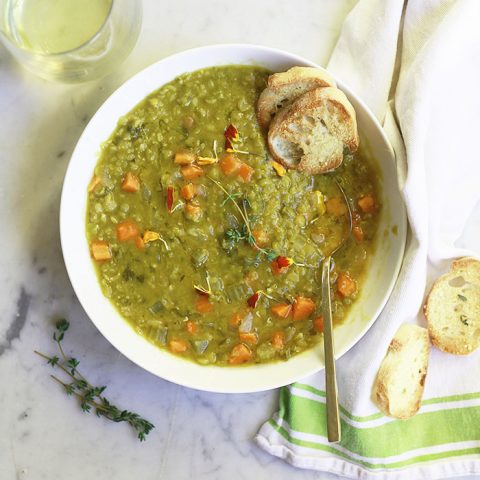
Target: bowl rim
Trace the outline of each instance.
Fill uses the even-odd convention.
[[[217,384],[211,375],[206,375],[207,382],[202,374],[197,378],[186,379],[176,371],[163,370],[160,374],[158,368],[141,359],[120,342],[112,338],[112,332],[91,314],[92,308],[80,293],[79,280],[76,275],[74,261],[69,255],[67,226],[69,218],[68,199],[69,194],[67,187],[71,181],[78,152],[92,124],[99,118],[110,103],[115,102],[117,97],[125,88],[159,68],[159,65],[193,55],[200,55],[215,51],[248,50],[258,55],[262,54],[283,57],[286,62],[326,69],[303,57],[277,48],[245,43],[227,43],[210,45],[188,49],[163,58],[139,71],[124,82],[102,103],[85,127],[73,151],[65,174],[60,201],[60,237],[63,256],[67,272],[73,289],[82,307],[92,322],[108,342],[131,361],[154,375],[177,384],[199,390],[220,393],[245,393],[269,390],[286,385],[322,370],[324,366],[320,360],[298,374],[291,374],[279,381],[269,379],[263,382],[252,382],[251,386],[229,384],[228,388]],[[400,244],[396,261],[382,300],[378,305],[370,319],[348,344],[336,351],[337,360],[361,340],[377,319],[391,295],[403,261],[407,230],[407,219],[405,205],[402,198],[401,209],[398,213],[398,233]],[[329,72],[337,82],[340,88],[360,106],[363,113],[374,126],[388,151],[387,155],[395,165],[395,153],[392,146],[379,122],[364,101],[349,88],[347,84]],[[305,353],[294,356],[286,362],[275,362],[238,367],[201,366],[173,355],[164,349],[152,346],[164,355],[175,358],[175,365],[194,365],[204,371],[227,371],[234,377],[236,371],[257,369],[284,365]],[[131,334],[140,337],[116,309],[116,315],[131,328]],[[175,73],[174,78],[185,72],[197,70],[185,68],[184,72]],[[143,94],[143,99],[155,90]],[[98,279],[96,279],[97,288],[101,290]],[[157,89],[163,86],[166,82],[158,84]],[[116,128],[116,124],[112,124],[111,132]],[[318,345],[306,351],[318,349]],[[126,110],[124,114],[128,113],[133,107]],[[104,297],[106,302],[112,305],[108,299]],[[398,177],[395,171],[395,177],[398,184]],[[146,344],[153,345],[145,339]],[[211,66],[219,65],[212,62]]]

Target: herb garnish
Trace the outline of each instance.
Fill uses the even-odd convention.
[[[463,314],[460,315],[460,320],[463,324],[467,326],[469,325],[467,316]]]
[[[114,422],[126,422],[135,430],[140,441],[144,441],[146,437],[154,427],[154,425],[137,414],[126,410],[120,410],[117,406],[113,405],[102,395],[107,386],[96,387],[89,383],[85,377],[79,372],[78,367],[80,362],[76,359],[65,355],[62,345],[65,333],[68,329],[70,325],[67,320],[63,319],[56,323],[56,330],[53,335],[53,339],[56,343],[61,356],[49,356],[37,351],[35,353],[45,359],[50,366],[57,367],[70,377],[71,381],[67,384],[54,375],[50,376],[63,387],[68,395],[75,395],[79,400],[82,411],[89,413],[93,409],[98,417],[102,416]]]
[[[467,301],[467,297],[463,296],[465,295],[457,294],[457,296],[460,300],[465,302]]]
[[[251,228],[250,219],[247,212],[247,207],[249,204],[248,200],[244,198],[242,200],[242,206],[241,208],[236,199],[240,197],[240,195],[236,193],[229,193],[218,181],[207,175],[206,178],[207,178],[218,186],[227,196],[222,206],[228,201],[231,201],[234,206],[238,211],[243,219],[244,223],[240,229],[235,229],[231,228],[226,230],[225,235],[227,239],[235,243],[239,242],[242,240],[246,240],[248,244],[254,247],[258,250],[257,258],[258,262],[263,254],[264,254],[268,261],[272,261],[278,256],[273,250],[260,247],[256,241]]]

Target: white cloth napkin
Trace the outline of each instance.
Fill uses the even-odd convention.
[[[480,245],[472,252],[464,251],[455,245],[480,197],[480,154],[475,143],[480,134],[480,0],[360,0],[346,19],[328,68],[365,100],[385,128],[396,154],[401,190],[406,204],[410,226],[404,263],[393,294],[380,317],[364,338],[337,363],[340,402],[353,419],[374,417],[378,410],[371,401],[371,388],[378,368],[394,333],[402,322],[414,322],[426,326],[421,310],[427,289],[438,274],[448,269],[448,260],[459,256],[480,254]],[[452,424],[449,445],[439,443],[435,448],[411,445],[412,451],[400,452],[398,461],[369,457],[367,446],[362,455],[353,451],[355,442],[349,438],[337,448],[347,456],[306,444],[305,432],[298,432],[287,422],[295,420],[295,404],[288,396],[299,392],[295,385],[286,391],[280,414],[273,418],[291,436],[281,435],[273,420],[263,426],[255,439],[263,448],[297,466],[333,472],[354,478],[436,478],[480,472],[480,350],[466,357],[449,355],[433,348],[425,386],[424,401],[417,417],[441,410],[450,415],[451,409],[474,408],[465,413],[477,419],[479,433],[474,439],[462,440]],[[321,394],[325,389],[323,372],[302,381],[305,388]],[[373,420],[372,428],[392,420],[384,418]],[[398,434],[409,425],[396,420],[399,425]],[[456,456],[450,452],[463,450],[467,453]],[[322,443],[322,439],[311,437],[310,441]],[[378,441],[385,441],[379,429]],[[297,433],[303,441],[292,440]],[[359,428],[370,424],[359,421]],[[285,415],[285,403],[290,410]],[[360,433],[356,441],[363,441]],[[447,396],[443,404],[438,401]],[[420,460],[406,462],[408,458]]]

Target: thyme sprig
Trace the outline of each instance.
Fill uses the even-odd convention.
[[[36,351],[33,352],[48,361],[47,364],[58,368],[64,372],[70,379],[68,383],[63,381],[55,375],[51,375],[52,379],[61,385],[64,389],[67,395],[72,395],[78,398],[82,410],[86,413],[93,411],[98,417],[102,416],[114,422],[126,422],[135,430],[140,441],[144,441],[146,437],[154,427],[154,425],[137,414],[126,410],[122,410],[110,403],[108,399],[102,395],[107,386],[96,387],[92,385],[81,373],[78,369],[80,363],[76,358],[67,356],[64,351],[62,344],[66,332],[69,328],[70,324],[67,320],[63,319],[56,323],[56,329],[53,334],[53,339],[57,345],[60,355],[49,356],[43,353]]]
[[[261,256],[264,254],[268,261],[271,261],[278,256],[273,250],[260,247],[256,241],[252,232],[251,223],[247,210],[249,203],[247,199],[242,198],[242,206],[241,208],[236,199],[241,197],[241,194],[228,192],[218,181],[207,175],[206,177],[224,192],[227,196],[222,205],[223,206],[230,200],[240,214],[244,222],[244,223],[240,229],[235,229],[231,228],[226,230],[225,234],[227,239],[235,243],[239,242],[242,240],[246,240],[248,244],[258,250],[257,258],[255,264],[259,261]]]

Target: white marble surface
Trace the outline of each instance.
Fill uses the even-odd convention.
[[[104,79],[83,85],[67,86],[45,82],[22,70],[0,45],[0,416],[0,480],[112,479],[123,480],[196,479],[200,480],[292,478],[313,479],[328,478],[322,473],[296,470],[257,448],[251,440],[259,426],[275,410],[277,392],[233,396],[204,393],[180,387],[146,373],[114,350],[98,332],[83,312],[70,286],[61,255],[58,226],[59,201],[62,182],[70,154],[87,121],[111,92],[133,73],[168,54],[199,45],[229,42],[250,42],[283,48],[325,64],[337,38],[342,20],[355,2],[351,0],[244,0],[240,2],[179,0],[163,1],[149,0],[144,2],[144,23],[139,41],[132,55],[115,73]],[[141,413],[155,424],[156,428],[145,443],[140,444],[127,426],[108,422],[82,413],[73,399],[69,399],[49,377],[50,370],[32,353],[35,348],[48,352],[55,351],[51,338],[53,320],[65,316],[72,322],[65,344],[81,360],[83,369],[94,382],[108,385],[109,396],[120,405]],[[473,226],[472,235],[480,236]]]

